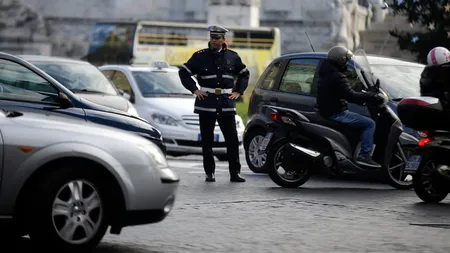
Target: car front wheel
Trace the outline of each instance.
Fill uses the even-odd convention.
[[[105,194],[106,190],[102,186],[100,178],[90,170],[69,168],[56,170],[42,178],[33,191],[31,199],[29,199],[30,208],[28,210],[27,217],[29,226],[29,234],[32,240],[37,242],[39,246],[49,247],[60,250],[63,252],[82,252],[89,251],[96,247],[103,237],[107,228],[107,199]]]
[[[252,131],[248,133],[248,141],[244,144],[246,161],[249,168],[252,172],[257,173],[262,173],[267,174],[269,170],[270,165],[267,164],[267,152],[262,150],[260,148],[264,139],[266,132],[260,129],[249,130]]]

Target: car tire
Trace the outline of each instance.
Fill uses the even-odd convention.
[[[40,178],[35,186],[28,200],[30,207],[26,212],[26,216],[30,238],[40,247],[60,250],[60,252],[87,252],[95,248],[102,239],[106,232],[108,225],[108,211],[109,202],[106,194],[108,189],[102,185],[101,177],[93,172],[93,168],[85,169],[66,166],[66,168],[59,168]],[[68,238],[72,235],[72,239],[67,239],[63,239],[63,233]],[[75,240],[82,236],[86,237],[76,242]],[[55,209],[56,203],[61,205]],[[81,191],[76,190],[81,186]]]
[[[248,139],[248,141],[244,142],[245,156],[247,164],[249,168],[252,172],[257,173],[267,174],[269,171],[269,167],[267,163],[267,154],[265,155],[266,159],[262,166],[257,166],[255,163],[254,165],[250,156],[253,155],[251,151],[248,149],[256,143],[258,143],[263,140],[266,133],[264,130],[260,129],[250,129],[248,133],[247,134],[246,139]]]

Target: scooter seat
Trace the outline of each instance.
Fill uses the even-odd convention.
[[[344,124],[331,120],[327,119],[323,117],[317,112],[310,112],[306,113],[302,112],[310,121],[311,123],[321,125],[340,131],[344,130],[349,127],[347,125],[347,128]]]

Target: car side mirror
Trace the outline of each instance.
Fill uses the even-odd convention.
[[[72,102],[68,97],[67,95],[60,91],[58,94],[59,101],[58,102],[60,103],[60,107],[62,108],[66,108],[73,107],[73,103]]]
[[[135,102],[135,97],[133,93],[130,95],[128,93],[124,93],[129,97],[127,99],[132,103],[134,104]]]
[[[119,94],[122,96],[123,96],[125,92],[121,89],[118,89]]]

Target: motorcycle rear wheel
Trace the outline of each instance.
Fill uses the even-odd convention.
[[[413,178],[414,186],[414,190],[416,194],[421,200],[425,202],[438,203],[445,199],[448,195],[448,191],[443,189],[436,188],[436,181],[434,186],[432,173],[436,172],[436,168],[438,161],[438,157],[434,154],[429,153],[429,154],[424,155],[416,173]]]
[[[268,153],[266,162],[270,164],[268,167],[269,171],[269,176],[273,182],[280,186],[284,188],[295,188],[299,187],[304,184],[308,181],[311,175],[311,171],[309,165],[302,169],[294,171],[286,170],[281,167],[283,156],[283,150],[284,145],[288,143],[288,140],[282,140],[273,146],[273,147]],[[284,174],[283,175],[278,172],[280,168],[284,170]],[[290,179],[287,177],[297,177],[294,179]]]

